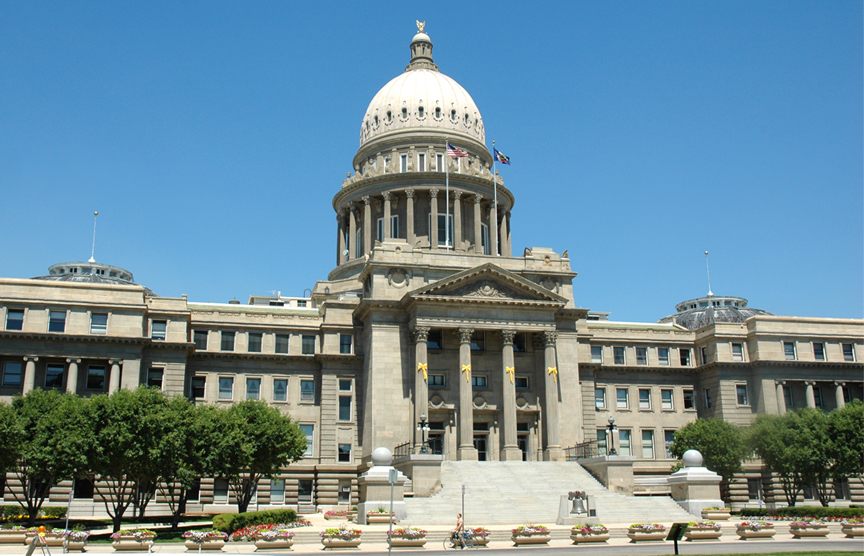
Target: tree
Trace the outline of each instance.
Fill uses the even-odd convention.
[[[788,506],[794,506],[804,486],[812,481],[807,474],[812,467],[810,462],[812,459],[811,448],[802,442],[798,437],[797,423],[793,422],[798,412],[788,412],[785,416],[773,415],[760,415],[754,421],[749,432],[749,443],[766,466],[779,477]]]
[[[20,422],[17,418],[14,408],[10,405],[4,402],[0,402],[0,444],[3,448],[0,452],[0,472],[4,476],[9,471],[14,471],[20,458],[20,454],[25,437],[23,429]]]
[[[225,409],[213,412],[211,423],[218,427],[218,434],[213,435],[213,442],[207,460],[207,466],[213,475],[227,480],[236,497],[239,511],[246,512],[260,479],[273,477],[282,467],[301,458],[306,448],[305,436],[297,424],[288,416],[281,413],[279,409],[269,406],[265,401],[244,400]]]
[[[831,456],[831,465],[829,474],[835,485],[851,477],[861,477],[864,473],[864,404],[859,400],[854,400],[843,408],[832,411],[828,417],[827,446]]]
[[[19,443],[17,453],[18,463],[14,471],[22,487],[21,493],[12,489],[14,498],[28,512],[28,525],[33,526],[40,510],[51,489],[63,480],[75,478],[87,465],[86,450],[92,442],[91,430],[83,417],[84,401],[73,394],[60,393],[55,390],[34,389],[23,396],[15,397],[12,404],[19,427],[25,434],[24,440]]]
[[[703,457],[705,467],[719,474],[727,483],[733,478],[734,474],[742,471],[742,461],[747,455],[747,448],[743,441],[743,435],[740,427],[720,419],[697,419],[675,432],[674,441],[670,448],[670,453],[679,460],[687,450],[694,449],[699,451]]]

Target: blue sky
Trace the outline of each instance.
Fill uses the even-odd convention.
[[[673,312],[675,303],[707,293],[703,250],[710,250],[713,292],[748,297],[752,306],[783,315],[862,318],[864,272],[862,158],[862,2],[603,2],[434,4],[373,3],[155,2],[5,2],[0,5],[0,196],[4,235],[0,245],[0,277],[30,277],[45,274],[50,264],[89,258],[93,210],[100,211],[96,259],[131,270],[136,280],[162,295],[217,302],[278,290],[300,296],[335,265],[336,224],[331,202],[357,150],[361,118],[376,91],[405,68],[415,19],[426,20],[439,68],[470,92],[483,115],[489,147],[493,138],[513,162],[501,172],[517,199],[512,218],[514,255],[528,245],[570,250],[576,305],[610,313],[615,320],[655,321]]]

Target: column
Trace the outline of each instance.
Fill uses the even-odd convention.
[[[483,254],[484,252],[482,245],[481,209],[480,204],[482,200],[482,196],[478,194],[475,194],[474,199],[475,202],[474,207],[474,242],[475,246],[474,250],[475,254]]]
[[[516,332],[515,330],[502,330],[501,334],[503,342],[502,358],[503,386],[503,411],[502,415],[504,436],[504,444],[499,458],[503,461],[521,461],[522,453],[518,446],[517,437],[517,417],[515,383],[515,368],[513,342]]]
[[[501,252],[501,256],[510,256],[509,250],[508,239],[509,234],[508,232],[507,213],[503,212],[501,219],[500,230]]]
[[[430,249],[438,249],[438,206],[437,197],[439,190],[437,189],[432,189],[429,191],[430,199],[430,210],[429,233]]]
[[[427,341],[430,328],[419,326],[414,328],[413,338],[415,342],[415,412],[414,423],[415,439],[414,441],[415,453],[419,451],[423,441],[423,432],[417,430],[417,425],[421,420],[422,415],[428,414],[428,370]]]
[[[111,366],[109,385],[109,389],[108,393],[112,394],[119,391],[121,382],[121,376],[120,378],[122,360],[113,359],[108,362]]]
[[[776,393],[778,408],[778,414],[782,416],[786,414],[786,408],[784,390],[785,381],[775,381],[776,387]]]
[[[835,393],[836,407],[839,409],[845,407],[845,399],[843,393],[843,388],[846,384],[843,382],[835,382]]]
[[[364,202],[364,212],[363,229],[364,245],[363,254],[365,255],[371,252],[372,248],[372,224],[371,203],[371,199],[368,195],[361,198]]]
[[[349,221],[349,238],[348,236],[349,254],[346,260],[352,260],[352,258],[356,258],[357,218],[357,211],[356,206],[352,204],[350,208]]]
[[[545,398],[544,413],[546,420],[545,426],[547,443],[544,458],[548,461],[563,461],[563,451],[560,444],[559,431],[559,391],[556,348],[557,332],[548,331],[544,333],[545,351]]]
[[[458,440],[459,444],[458,459],[474,461],[478,459],[477,453],[473,443],[473,392],[471,378],[471,354],[470,343],[474,330],[469,328],[460,328],[458,332],[460,340],[459,355],[459,371],[457,380],[459,381],[459,421]]]
[[[498,224],[497,213],[497,206],[496,208],[494,201],[490,205],[488,217],[489,218],[490,234],[490,254],[494,256],[498,256],[498,241],[499,239],[497,231]],[[493,227],[497,228],[493,233]]]
[[[462,193],[459,191],[454,191],[453,211],[454,219],[453,231],[454,241],[453,249],[456,250],[461,248],[462,240],[462,223],[461,202],[460,197]]]
[[[391,238],[391,204],[390,200],[391,196],[391,192],[385,191],[383,194],[384,203],[383,236],[385,241],[389,241]]]
[[[78,366],[82,359],[67,358],[66,360],[68,364],[67,379],[66,392],[75,393],[77,392],[78,376]]]
[[[816,409],[815,397],[813,388],[816,382],[812,381],[805,381],[806,392],[805,395],[806,403],[808,408]]]
[[[406,198],[406,237],[410,248],[413,249],[416,242],[416,238],[414,222],[414,189],[409,189],[405,190]]]
[[[35,385],[35,364],[40,358],[33,356],[28,356],[24,358],[25,364],[25,368],[22,392],[22,394],[26,394],[34,389]]]
[[[344,223],[345,217],[344,211],[340,209],[336,216],[337,222],[337,266],[346,261],[346,257],[343,254],[346,248]]]

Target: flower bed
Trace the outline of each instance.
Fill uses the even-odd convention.
[[[760,521],[747,521],[736,524],[736,532],[741,539],[771,539],[775,534],[774,524],[770,522]]]
[[[793,536],[793,538],[812,537],[823,537],[828,535],[829,531],[827,523],[819,521],[796,521],[791,523],[790,524],[790,532]]]
[[[346,519],[349,513],[347,510],[333,511],[332,510],[324,513],[324,517],[326,520],[337,519]]]
[[[576,526],[572,528],[570,537],[574,544],[593,542],[605,542],[611,537],[607,528],[601,524],[597,524],[595,525],[590,525]]]
[[[666,527],[661,524],[646,524],[638,523],[630,525],[627,535],[631,540],[632,543],[638,542],[659,541],[664,541],[666,534]]]
[[[221,531],[211,530],[194,530],[185,532],[181,535],[185,540],[185,545],[188,550],[222,550],[229,536]]]
[[[144,529],[123,529],[111,535],[113,550],[148,550],[154,542],[157,535],[155,531]]]
[[[362,531],[358,529],[349,528],[342,526],[338,528],[329,528],[320,532],[321,541],[325,548],[343,548],[356,547],[360,545]]]
[[[254,541],[259,532],[266,531],[288,530],[302,527],[311,526],[311,522],[304,519],[299,519],[295,522],[284,524],[267,524],[255,525],[236,530],[230,536],[230,541],[239,542]]]
[[[256,550],[285,549],[291,548],[294,542],[295,532],[287,529],[278,529],[276,530],[270,529],[259,531],[255,536],[255,542]]]
[[[551,539],[551,534],[549,529],[542,525],[523,525],[511,530],[511,538],[515,545],[526,544],[547,544]]]
[[[686,531],[685,532],[685,536],[688,541],[715,540],[718,540],[722,534],[720,525],[712,521],[706,522],[690,522]]]
[[[65,547],[66,551],[83,551],[88,541],[90,535],[90,531],[83,530],[71,531],[67,530],[64,534],[65,540]]]
[[[403,527],[388,531],[390,547],[420,547],[425,546],[427,531],[416,527]]]
[[[702,510],[701,514],[703,519],[716,520],[728,520],[731,516],[731,508],[722,507],[724,508],[716,507],[707,507]]]
[[[366,514],[366,523],[391,523],[391,512],[387,511],[383,508],[378,508],[378,510],[372,511],[368,511]],[[393,516],[393,521],[396,521],[395,516]]]

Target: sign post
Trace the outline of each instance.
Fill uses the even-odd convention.
[[[398,471],[394,468],[390,468],[388,475],[388,480],[390,484],[390,521],[388,533],[388,554],[390,554],[392,550],[392,539],[393,521],[394,517],[393,512],[394,486],[398,480]]]
[[[69,530],[68,526],[69,524],[69,515],[71,511],[71,505],[74,499],[74,495],[75,485],[76,479],[73,479],[73,484],[71,489],[69,493],[67,509],[66,516],[65,531],[68,533]],[[68,538],[68,534],[64,540],[64,545],[63,552],[64,554],[68,552],[67,548]]]
[[[670,529],[667,535],[666,540],[672,540],[674,543],[674,553],[676,556],[679,554],[678,549],[678,543],[684,536],[686,531],[689,526],[689,523],[674,523]]]

